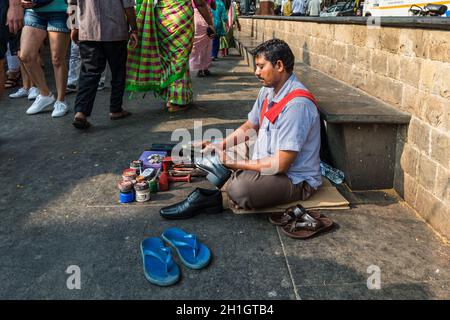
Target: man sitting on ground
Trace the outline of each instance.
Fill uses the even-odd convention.
[[[207,179],[220,189],[227,180],[226,190],[232,204],[238,208],[253,209],[268,207],[307,199],[321,186],[320,161],[320,121],[315,99],[293,73],[295,57],[287,44],[280,39],[272,39],[261,44],[253,50],[256,66],[255,74],[263,86],[253,107],[248,116],[248,120],[220,143],[215,144],[203,142],[205,156],[196,161],[196,165],[208,173]],[[221,209],[221,193],[203,189],[198,189],[181,203],[161,209],[161,216],[168,218],[187,218],[202,210]],[[253,132],[257,134],[252,160],[231,160],[226,151],[249,138]],[[212,149],[216,155],[208,155]]]

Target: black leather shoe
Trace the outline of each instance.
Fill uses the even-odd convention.
[[[225,183],[231,175],[232,171],[228,169],[221,164],[220,160],[217,155],[209,156],[204,155],[204,156],[195,159],[195,165],[200,169],[208,173],[206,177],[213,185],[220,189]]]
[[[205,212],[206,213],[218,213],[223,211],[222,200],[222,196],[221,191],[217,189],[215,190],[204,189],[200,188],[196,188],[186,199],[176,204],[166,207],[160,209],[160,215],[165,218],[170,219],[184,219],[189,218],[199,213]]]

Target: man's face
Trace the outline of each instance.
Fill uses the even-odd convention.
[[[259,79],[263,86],[268,87],[275,87],[278,82],[280,81],[283,70],[282,62],[281,64],[280,60],[274,67],[271,62],[265,59],[262,55],[255,58],[256,67],[255,74],[258,79]]]

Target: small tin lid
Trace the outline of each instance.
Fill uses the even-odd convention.
[[[134,190],[140,191],[148,189],[149,187],[148,183],[145,180],[144,182],[140,182],[136,183],[134,187],[136,189]]]
[[[132,190],[133,189],[133,185],[132,181],[127,180],[123,180],[118,182],[118,187],[121,192],[128,192]]]
[[[126,177],[130,177],[133,178],[137,176],[136,174],[136,170],[134,169],[129,168],[124,170],[123,169],[122,175]]]

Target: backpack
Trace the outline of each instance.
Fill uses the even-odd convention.
[[[42,7],[47,5],[51,3],[52,2],[54,1],[52,0],[30,0],[31,4],[32,3],[36,5],[32,9]]]

